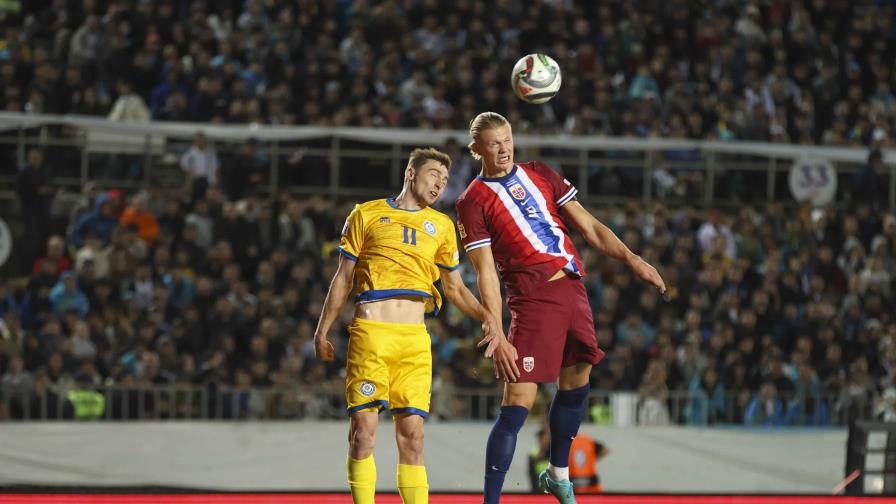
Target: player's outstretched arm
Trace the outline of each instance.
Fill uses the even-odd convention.
[[[476,298],[472,292],[467,288],[457,270],[448,271],[446,270],[441,270],[441,279],[444,292],[447,299],[454,304],[466,315],[479,321],[483,322],[483,331],[486,336],[492,335],[496,331],[503,334],[503,328],[500,319],[496,319]]]
[[[483,305],[497,321],[501,322],[502,303],[499,280],[490,246],[482,246],[469,251],[469,257],[477,272],[477,281]],[[486,335],[478,346],[488,345],[484,356],[494,358],[496,377],[515,382],[519,378],[520,373],[516,364],[517,354],[515,347],[510,343],[501,331]]]
[[[355,262],[344,255],[340,255],[339,263],[335,274],[331,282],[323,307],[321,315],[314,337],[315,353],[316,357],[325,361],[332,361],[334,357],[334,348],[327,338],[330,327],[341,312],[345,304],[353,284],[352,280],[355,266]]]
[[[600,252],[608,256],[623,262],[629,266],[638,277],[656,287],[661,293],[665,293],[666,287],[663,280],[655,268],[633,252],[605,225],[598,220],[577,201],[573,200],[565,204],[561,208],[566,219],[577,229],[581,232],[588,243]]]

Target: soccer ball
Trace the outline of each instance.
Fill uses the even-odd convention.
[[[559,65],[551,58],[544,54],[537,53],[524,56],[514,66],[511,79],[512,89],[521,100],[534,104],[545,103],[555,96],[561,86],[562,78]]]

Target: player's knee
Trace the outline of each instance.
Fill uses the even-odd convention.
[[[407,429],[409,430],[399,431],[397,435],[398,449],[407,454],[423,454],[424,438],[424,434],[423,429]]]
[[[372,453],[375,443],[375,430],[371,430],[361,426],[355,426],[350,430],[349,439],[350,448],[354,458],[359,459],[365,458]]]

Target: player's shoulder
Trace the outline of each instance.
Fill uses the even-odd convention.
[[[453,221],[450,216],[442,212],[431,207],[427,207],[426,211],[421,213],[423,213],[422,217],[432,221],[436,224],[447,227],[453,227]]]
[[[362,211],[368,210],[380,207],[387,203],[387,201],[384,197],[380,199],[370,200],[358,203],[355,207],[355,209]]]
[[[521,167],[528,172],[533,172],[539,174],[543,174],[551,172],[557,172],[554,168],[547,164],[541,161],[536,160],[532,160],[524,163],[517,163],[517,165]]]
[[[485,183],[478,177],[475,177],[467,187],[458,197],[455,202],[456,207],[471,205],[475,205],[481,203],[486,189]]]

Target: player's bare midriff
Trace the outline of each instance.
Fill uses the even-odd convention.
[[[379,301],[356,304],[354,316],[357,318],[376,321],[394,323],[424,323],[425,306],[423,301],[420,297],[410,296],[400,296]]]

